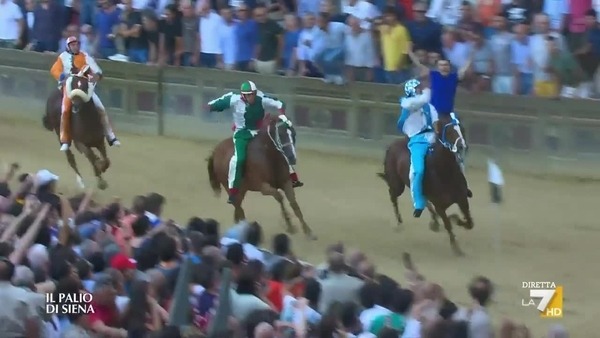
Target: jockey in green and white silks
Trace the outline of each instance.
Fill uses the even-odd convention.
[[[230,160],[228,180],[229,190],[229,196],[228,203],[232,204],[238,192],[242,179],[242,174],[247,156],[247,147],[249,142],[256,136],[265,117],[265,109],[270,108],[278,110],[280,120],[291,127],[292,123],[285,115],[285,104],[281,101],[275,98],[264,95],[264,93],[258,90],[254,82],[250,81],[246,81],[241,86],[240,93],[231,92],[209,102],[209,107],[210,111],[222,111],[232,107],[233,111],[234,132],[233,136],[234,148],[234,154]],[[299,180],[297,174],[292,166],[289,164],[290,178],[294,187],[299,187],[304,185]]]
[[[420,82],[414,78],[405,83],[405,97],[400,98],[401,114],[397,123],[397,129],[409,137],[408,146],[410,153],[410,185],[414,208],[414,217],[419,217],[426,206],[427,202],[423,192],[423,182],[425,171],[425,160],[429,147],[436,142],[436,137],[433,125],[438,119],[437,111],[434,106],[429,103],[432,92],[428,89],[421,90]]]

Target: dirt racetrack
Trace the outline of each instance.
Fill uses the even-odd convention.
[[[298,172],[306,185],[297,191],[299,201],[308,222],[320,239],[309,243],[300,235],[294,236],[294,249],[300,257],[315,263],[321,262],[326,245],[342,239],[349,246],[364,249],[378,264],[379,270],[403,281],[400,253],[407,251],[411,253],[416,263],[427,277],[442,284],[451,299],[462,304],[469,300],[465,285],[473,275],[481,274],[490,277],[496,284],[497,290],[491,312],[496,322],[505,317],[521,320],[533,328],[536,336],[540,336],[554,320],[540,318],[533,307],[521,307],[521,300],[530,294],[520,286],[523,281],[551,281],[564,285],[564,319],[555,319],[572,329],[573,337],[584,338],[597,336],[597,292],[600,226],[593,212],[598,207],[600,182],[563,181],[517,176],[506,173],[505,204],[499,210],[490,205],[486,172],[469,170],[468,178],[475,197],[470,201],[476,228],[472,230],[457,229],[457,236],[467,257],[459,258],[452,256],[446,232],[432,233],[428,227],[428,214],[419,220],[413,219],[409,193],[401,198],[401,210],[405,220],[403,232],[395,232],[392,212],[384,183],[374,175],[381,169],[381,161],[369,161],[304,152],[300,152]],[[225,229],[232,221],[232,208],[225,203],[225,197],[216,200],[209,188],[205,160],[214,144],[143,136],[120,134],[123,148],[110,150],[112,165],[106,177],[110,185],[108,190],[97,194],[98,199],[106,201],[117,195],[128,203],[134,195],[154,191],[164,194],[167,198],[166,216],[184,224],[191,215],[217,218]],[[0,119],[0,162],[19,161],[24,169],[31,171],[46,168],[61,176],[61,192],[72,193],[77,191],[74,175],[59,150],[55,135],[42,129],[41,125]],[[267,231],[267,241],[274,234],[283,230],[281,218],[275,201],[255,193],[247,196],[245,207],[247,216],[260,222]],[[95,185],[89,165],[83,156],[78,155],[78,161],[88,185]],[[502,237],[500,251],[495,250],[495,238]]]

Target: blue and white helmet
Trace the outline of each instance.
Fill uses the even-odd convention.
[[[412,97],[416,95],[416,90],[421,83],[416,79],[412,79],[408,81],[405,84],[404,88],[406,97]]]

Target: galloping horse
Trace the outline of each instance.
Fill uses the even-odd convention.
[[[425,161],[424,194],[429,202],[427,207],[433,217],[430,226],[433,231],[439,231],[438,215],[442,220],[445,228],[449,235],[452,249],[458,256],[463,254],[457,242],[452,229],[452,220],[466,229],[472,229],[474,225],[471,216],[469,207],[467,182],[457,161],[457,157],[463,150],[465,143],[456,121],[448,117],[440,117],[435,127],[437,141],[430,149]],[[402,218],[398,208],[398,198],[410,184],[409,174],[410,170],[410,152],[407,146],[408,138],[403,138],[392,143],[387,149],[384,161],[384,173],[377,174],[385,180],[388,186],[389,196],[393,206],[398,225],[402,224]],[[447,215],[445,210],[456,203],[464,217],[464,221],[456,214]]]
[[[295,232],[295,228],[292,223],[288,212],[284,204],[284,199],[279,189],[283,191],[302,227],[304,234],[311,239],[315,239],[311,229],[305,221],[301,210],[296,198],[289,175],[289,163],[294,165],[296,161],[295,140],[295,129],[275,118],[267,118],[264,125],[253,140],[248,145],[247,159],[244,166],[243,179],[238,195],[234,203],[234,219],[235,223],[245,219],[245,213],[241,205],[245,196],[248,191],[260,192],[266,196],[273,196],[279,204],[287,227],[287,231],[291,233]],[[211,186],[217,197],[220,195],[222,185],[227,190],[228,182],[229,162],[234,153],[234,146],[232,138],[228,138],[218,144],[209,158],[207,168]]]
[[[110,167],[110,161],[107,155],[104,134],[100,116],[92,100],[94,85],[89,79],[86,69],[79,70],[74,68],[62,85],[69,93],[73,104],[70,125],[73,142],[77,150],[85,155],[92,165],[97,181],[98,189],[104,190],[109,186],[101,175]],[[46,113],[43,119],[43,124],[46,129],[55,132],[60,138],[61,109],[63,93],[58,89],[51,93],[46,105]],[[72,151],[67,149],[66,154],[68,162],[77,175],[77,180],[80,186],[84,187],[83,180]],[[102,158],[98,157],[91,148],[97,148]]]

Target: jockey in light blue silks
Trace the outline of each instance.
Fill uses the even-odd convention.
[[[436,137],[433,125],[438,119],[437,111],[434,106],[429,103],[431,97],[431,93],[430,89],[421,90],[421,84],[417,79],[412,79],[405,83],[405,96],[400,99],[401,113],[397,123],[398,130],[405,134],[409,138],[408,147],[410,151],[410,185],[414,208],[414,217],[419,217],[426,206],[427,202],[423,192],[423,182],[425,171],[425,160],[429,147],[436,142]]]

